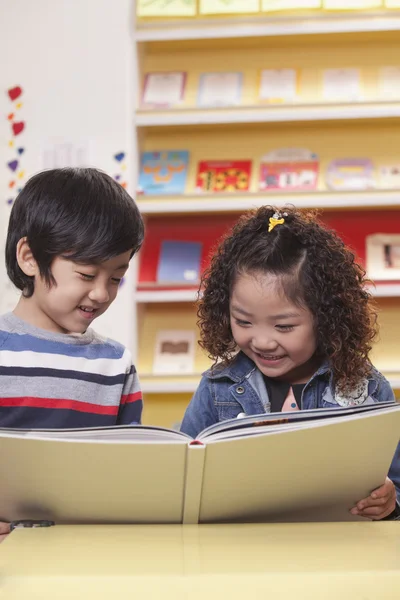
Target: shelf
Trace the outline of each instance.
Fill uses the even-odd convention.
[[[388,298],[393,297],[400,297],[400,283],[380,283],[376,282],[375,286],[369,286],[369,290],[374,297]]]
[[[311,13],[308,17],[260,16],[255,17],[200,19],[182,19],[178,21],[138,23],[135,33],[136,42],[164,42],[182,40],[196,40],[226,38],[264,37],[283,36],[369,32],[400,31],[400,12],[390,12],[386,11],[382,13],[373,13],[367,14],[359,13],[334,15],[330,14],[316,15]]]
[[[153,303],[176,302],[189,302],[194,303],[197,299],[197,290],[185,290],[180,289],[176,290],[157,290],[145,291],[139,290],[136,294],[136,301],[139,303]]]
[[[303,105],[299,104],[282,106],[246,106],[203,109],[192,108],[188,109],[171,109],[163,111],[139,110],[136,114],[136,127],[157,127],[217,125],[255,123],[273,123],[323,121],[400,118],[400,102],[382,102],[370,103],[360,102],[351,104],[321,104]]]
[[[380,190],[368,192],[309,192],[285,194],[263,193],[231,194],[221,194],[205,195],[193,194],[180,196],[139,196],[137,203],[142,214],[177,214],[228,212],[240,212],[256,208],[268,204],[281,207],[290,203],[298,208],[311,208],[340,210],[345,209],[365,209],[400,208],[400,192],[396,190]]]

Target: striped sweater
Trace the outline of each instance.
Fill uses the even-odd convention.
[[[141,422],[142,399],[137,376],[129,351],[117,342],[101,337],[90,328],[83,334],[70,334],[53,333],[31,326],[11,313],[0,316],[0,427],[25,428],[69,428],[106,426]]]

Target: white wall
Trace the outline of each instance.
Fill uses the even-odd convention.
[[[26,130],[14,140],[27,149],[21,157],[21,166],[26,172],[25,179],[44,168],[43,149],[49,144],[67,142],[78,145],[91,140],[91,163],[113,175],[117,166],[113,156],[117,151],[126,151],[131,160],[132,104],[131,100],[132,64],[131,33],[133,26],[131,0],[0,0],[0,7],[0,219],[0,246],[3,251],[6,225],[10,209],[6,202],[10,195],[8,185],[12,175],[6,163],[15,157],[15,151],[8,147],[11,129],[7,116],[12,105],[5,91],[18,84],[23,88],[22,107],[16,114],[26,122]],[[115,303],[104,316],[95,323],[95,329],[133,347],[131,283],[128,279]],[[4,292],[5,278],[2,263],[0,278],[2,309],[9,309],[10,299]]]

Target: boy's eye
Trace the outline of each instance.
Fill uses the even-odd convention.
[[[112,278],[112,282],[116,284],[117,285],[119,285],[121,282],[122,278]]]
[[[83,273],[79,272],[77,273],[85,280],[89,281],[93,280],[95,276],[93,275]]]

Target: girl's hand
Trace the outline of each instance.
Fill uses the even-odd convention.
[[[0,543],[6,538],[10,531],[10,524],[6,522],[1,522],[0,520]]]
[[[396,490],[392,481],[387,477],[385,483],[380,487],[373,491],[370,496],[357,502],[356,506],[350,510],[351,514],[368,518],[372,520],[379,520],[391,514],[395,510],[396,502]]]

